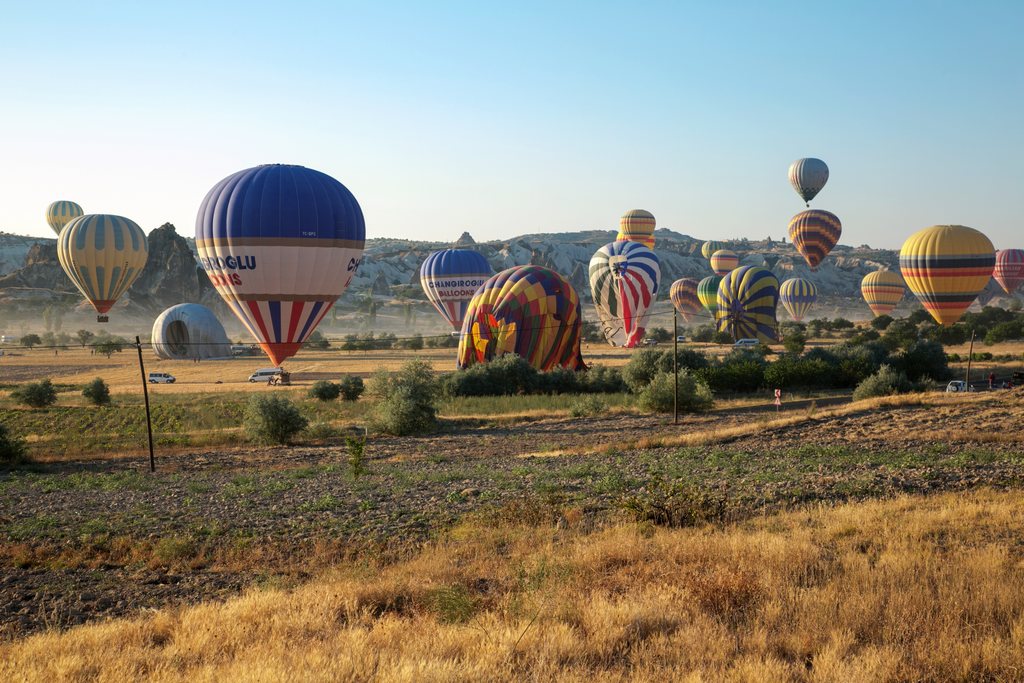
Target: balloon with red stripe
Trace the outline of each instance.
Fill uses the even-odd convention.
[[[804,258],[812,270],[816,270],[819,265],[838,242],[842,232],[841,222],[838,217],[830,212],[818,209],[810,209],[799,213],[790,220],[788,230],[789,236],[794,245]]]
[[[996,258],[993,276],[1007,294],[1013,294],[1024,280],[1024,249],[1004,249],[996,252]]]
[[[196,225],[196,244],[201,264],[222,297],[276,366],[295,354],[348,286],[362,258],[366,230],[361,209],[353,194],[336,179],[313,169],[290,165],[265,165],[239,171],[221,180],[208,192],[199,209]]]
[[[698,280],[684,277],[674,282],[670,289],[670,299],[678,312],[685,322],[688,322],[702,310],[702,305],[698,296]]]
[[[722,277],[739,266],[739,256],[733,251],[726,249],[721,249],[714,252],[711,256],[709,260],[712,271],[717,275]]]
[[[643,337],[658,290],[661,276],[659,260],[653,251],[640,243],[627,241],[617,241],[605,245],[596,252],[590,261],[589,276],[594,301],[606,339],[611,345],[631,348],[637,345]]]

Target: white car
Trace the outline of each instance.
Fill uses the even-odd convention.
[[[148,383],[173,383],[177,380],[174,376],[168,373],[158,372],[150,372],[148,375]]]
[[[734,344],[734,347],[741,347],[756,346],[760,343],[758,339],[752,338],[745,338],[737,340]]]
[[[949,382],[945,390],[948,393],[957,393],[966,391],[974,393],[975,389],[973,386],[968,387],[965,381],[959,380],[954,380]]]

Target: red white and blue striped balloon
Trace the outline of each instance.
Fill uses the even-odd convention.
[[[993,276],[1007,294],[1013,294],[1024,280],[1024,250],[1018,249],[1004,249],[996,252],[996,258]]]
[[[360,264],[365,240],[365,225],[361,208],[352,193],[336,179],[318,171],[294,165],[264,165],[237,172],[217,183],[202,202],[196,222],[196,244],[200,261],[217,290],[276,366],[295,354],[346,289]]]
[[[817,300],[817,288],[812,282],[801,278],[792,278],[784,281],[779,288],[779,300],[795,321],[801,321],[811,307]]]
[[[642,340],[650,315],[650,308],[656,300],[661,276],[659,259],[654,252],[638,242],[626,241],[617,241],[605,245],[595,252],[589,264],[589,277],[595,306],[601,321],[603,332],[610,345],[633,348]]]

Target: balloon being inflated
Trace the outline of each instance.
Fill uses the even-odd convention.
[[[447,249],[431,253],[420,266],[420,283],[428,299],[456,331],[461,329],[466,310],[471,299],[482,284],[493,275],[493,271],[485,257],[478,252],[466,249]]]

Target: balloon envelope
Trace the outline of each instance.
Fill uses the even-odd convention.
[[[908,287],[940,325],[951,325],[957,322],[992,277],[995,261],[995,250],[990,240],[982,233],[969,227],[954,225],[943,225],[926,228],[910,236],[903,245],[899,257],[900,269]]]
[[[673,283],[670,289],[670,298],[674,306],[685,322],[689,322],[693,317],[701,311],[702,305],[697,294],[698,280],[691,278],[681,278]]]
[[[213,312],[207,307],[193,303],[181,303],[164,310],[154,321],[151,339],[153,350],[158,358],[171,360],[225,358],[231,357],[230,342],[222,325]]]
[[[739,257],[735,252],[725,249],[720,249],[712,254],[711,258],[709,259],[711,268],[716,275],[722,276],[739,266]]]
[[[47,223],[54,231],[58,236],[66,224],[75,218],[82,216],[84,212],[81,206],[74,202],[66,200],[58,200],[50,204],[47,209],[46,215]]]
[[[654,248],[654,232],[656,223],[654,215],[644,209],[634,209],[624,214],[620,219],[620,229],[615,241],[634,241],[642,244],[650,249]]]
[[[725,243],[717,241],[708,241],[703,243],[701,249],[701,253],[704,258],[709,260],[714,253],[726,247]]]
[[[594,301],[606,339],[613,345],[632,348],[641,341],[649,318],[649,310],[656,298],[660,281],[660,263],[654,252],[641,244],[634,242],[612,242],[600,248],[591,259],[589,267],[589,277]]]
[[[110,310],[119,297],[130,287],[146,264],[148,253],[148,241],[146,235],[135,222],[121,216],[101,214],[87,214],[71,220],[60,233],[57,246],[58,258],[64,271],[101,316]]]
[[[428,299],[455,330],[460,330],[470,300],[482,284],[493,274],[493,270],[484,256],[474,250],[462,249],[448,249],[434,252],[425,259],[420,268],[420,283]]]
[[[580,349],[582,317],[579,298],[571,284],[561,275],[541,266],[530,265],[515,267],[502,271],[485,281],[470,302],[464,319],[458,352],[458,367],[465,368],[479,362],[487,362],[508,353],[514,353],[525,359],[536,369],[546,371],[558,366],[577,370],[585,368]]]
[[[1024,280],[1024,250],[1018,249],[1006,249],[997,251],[993,276],[1007,294],[1012,294]]]
[[[728,333],[736,340],[747,338],[756,338],[763,343],[777,342],[776,315],[779,283],[776,277],[767,269],[756,266],[744,266],[734,270],[725,276],[719,286],[716,324],[719,331]]]
[[[792,163],[789,169],[789,180],[794,189],[803,200],[807,203],[817,195],[827,182],[829,175],[829,170],[824,161],[816,158],[802,158]]]
[[[842,227],[839,218],[830,212],[818,209],[811,209],[799,213],[791,219],[788,230],[790,239],[812,269],[816,269],[838,242],[842,231]]]
[[[903,278],[896,272],[880,270],[868,274],[862,279],[861,288],[862,295],[875,316],[891,313],[895,308],[904,295],[905,289]]]
[[[717,313],[718,289],[719,285],[722,280],[722,276],[713,275],[705,278],[699,282],[697,291],[699,300],[701,304],[707,311],[713,315]]]
[[[811,281],[801,278],[793,278],[783,281],[779,288],[779,300],[795,321],[801,321],[811,307],[817,300],[817,288]]]
[[[196,246],[202,263],[216,289],[276,365],[295,354],[349,284],[356,271],[363,252],[365,229],[363,214],[353,194],[338,181],[319,171],[292,165],[264,165],[240,171],[223,179],[210,190],[199,209],[196,225]]]

